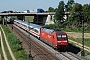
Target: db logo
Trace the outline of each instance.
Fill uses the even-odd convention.
[[[51,38],[50,34],[49,36],[48,34],[48,38]]]

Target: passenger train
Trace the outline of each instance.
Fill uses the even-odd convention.
[[[56,49],[60,48],[64,48],[63,49],[67,47],[68,45],[68,38],[66,33],[60,30],[55,30],[47,27],[43,27],[43,26],[31,23],[20,20],[14,20],[14,24],[19,27],[31,34],[37,37],[38,39],[39,37],[39,41],[40,40],[51,46]]]

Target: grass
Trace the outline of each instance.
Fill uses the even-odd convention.
[[[69,39],[80,43],[82,44],[82,38],[76,38],[76,39],[72,37],[69,36]],[[85,38],[84,41],[84,45],[90,47],[90,39]],[[87,55],[90,55],[90,52],[84,50]],[[82,58],[86,60],[90,60],[90,59],[87,58],[82,56]],[[74,47],[76,45],[72,43],[71,43]],[[81,49],[81,48],[80,47],[80,49]]]
[[[90,60],[90,59],[83,56],[80,57],[83,58],[85,60]]]
[[[1,53],[1,41],[0,43],[0,55]]]
[[[90,47],[90,39],[87,39],[85,38],[84,42],[86,46]]]
[[[71,40],[73,40],[82,44],[82,38],[74,38],[69,36],[67,37]],[[90,47],[90,39],[88,38],[84,38],[84,44],[89,47]]]
[[[46,26],[54,28],[58,28],[63,31],[70,32],[82,32],[82,27],[80,28],[75,29],[69,28],[64,27],[64,26],[62,27],[58,27],[57,24],[50,24],[48,25],[44,25]],[[90,27],[86,28],[85,26],[84,29],[85,34],[86,33],[90,33]]]
[[[1,20],[1,16],[0,19],[0,25],[2,21]]]
[[[0,17],[0,21],[1,23],[1,19]]]
[[[0,42],[0,55],[1,53],[1,40]],[[1,32],[1,27],[0,30]]]
[[[67,32],[81,32],[82,34],[82,29],[64,29],[66,28],[62,29]],[[84,33],[90,33],[90,28],[86,28],[88,29],[84,29]]]
[[[25,21],[29,22],[27,21],[32,22],[33,22],[34,16],[25,16]]]
[[[69,32],[82,32],[82,30],[75,30],[67,29],[63,29],[64,31]]]
[[[86,60],[90,60],[90,59],[84,56],[81,56],[82,59]],[[74,44],[75,43],[70,43],[71,45],[76,47],[79,48],[79,47]],[[84,50],[85,54],[90,55],[90,52],[86,51],[85,52]],[[80,49],[81,51],[81,48]]]
[[[1,60],[4,60],[3,54],[1,52]]]
[[[4,30],[7,37],[7,39],[12,51],[13,51],[13,53],[16,58],[16,60],[26,60],[27,59],[27,55],[25,53],[24,49],[22,47],[21,43],[17,37],[11,32],[10,31],[8,27],[7,26],[3,26],[2,24],[3,31]]]
[[[0,55],[1,53],[1,40],[0,42]],[[1,33],[1,29],[0,27],[0,31]]]
[[[6,53],[6,57],[7,55],[8,60],[12,60],[11,56],[7,47],[4,37],[3,33],[0,34],[2,34],[2,38],[4,46],[4,48]]]

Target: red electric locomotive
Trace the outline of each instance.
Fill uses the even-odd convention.
[[[67,45],[68,47],[68,38],[66,33],[59,30],[49,29],[51,28],[42,27],[40,30],[40,39],[47,43],[48,44],[56,49],[59,48],[63,48],[64,49]]]

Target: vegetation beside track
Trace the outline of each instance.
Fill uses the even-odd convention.
[[[5,40],[4,35],[1,30],[2,38],[2,39],[4,46],[4,50],[5,48],[6,55],[8,59],[8,60],[12,60],[12,59],[7,46]]]
[[[0,55],[1,53],[1,39],[0,41]],[[1,32],[1,27],[0,30]]]
[[[82,38],[75,38],[68,36],[69,39],[77,42],[82,44]],[[84,38],[84,42],[85,46],[86,46],[90,47],[90,39],[88,38]]]
[[[82,38],[74,38],[69,36],[69,39],[77,42],[82,44]],[[86,38],[84,38],[84,45],[90,47],[90,39]],[[85,60],[90,60],[90,58],[84,57],[86,56],[81,56],[81,58],[83,58]],[[90,52],[89,52],[85,50],[84,49],[85,53],[85,54],[90,55]],[[77,47],[74,43],[69,43],[72,45]],[[82,50],[81,47],[80,49]],[[78,48],[79,48],[80,47],[78,47]]]
[[[1,50],[2,52],[1,47],[1,41],[0,44],[0,60],[1,58],[1,52],[2,54]]]
[[[10,31],[7,26],[2,25],[3,30],[4,30],[7,37],[7,39],[12,51],[13,51],[13,53],[16,58],[16,60],[26,60],[27,59],[27,55],[25,53],[24,48],[23,50],[22,45],[18,38],[11,32]],[[11,59],[10,58],[10,60],[11,60]]]
[[[1,53],[1,39],[0,41],[0,55]],[[1,27],[0,30],[1,32]]]
[[[87,58],[83,56],[80,58],[83,58],[85,60],[90,60],[90,59]]]
[[[0,25],[2,21],[1,20],[1,16],[0,19]]]

